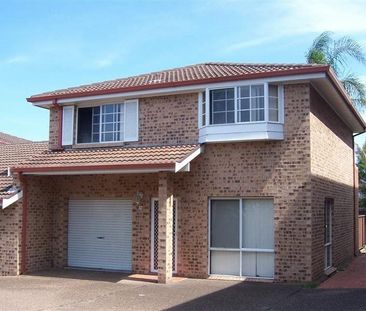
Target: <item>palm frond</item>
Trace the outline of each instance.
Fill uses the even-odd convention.
[[[362,83],[360,79],[350,72],[345,78],[341,80],[342,83],[345,89],[353,101],[356,106],[360,109],[365,109],[366,107],[366,87],[364,83]]]
[[[306,54],[306,58],[308,63],[319,63],[324,64],[328,63],[327,57],[329,52],[329,48],[331,44],[333,41],[332,36],[332,32],[329,31],[325,31],[315,38],[311,46]]]
[[[347,36],[345,36],[333,42],[333,47],[329,56],[329,63],[333,68],[337,72],[339,72],[341,68],[344,69],[347,65],[348,58],[352,58],[362,64],[366,64],[366,56],[361,45],[358,42]]]

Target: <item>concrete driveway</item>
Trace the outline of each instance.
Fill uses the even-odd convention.
[[[114,273],[68,270],[54,270],[32,275],[13,277],[0,277],[0,310],[12,311],[17,310],[262,310],[333,310],[365,310],[366,306],[364,298],[366,293],[365,289],[306,289],[298,285],[289,285],[265,283],[254,283],[234,281],[204,280],[187,279],[168,285],[160,285],[154,283],[128,280],[125,275]]]

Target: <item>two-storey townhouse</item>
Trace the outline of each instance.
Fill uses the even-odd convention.
[[[365,132],[365,124],[330,68],[322,65],[300,65],[207,63],[49,92],[30,97],[27,101],[50,111],[49,150],[11,169],[21,183],[23,191],[21,229],[22,242],[19,251],[19,274],[54,267],[70,267],[130,271],[140,273],[157,273],[159,282],[168,282],[174,274],[188,277],[231,276],[272,279],[276,281],[310,281],[320,277],[354,255],[356,209],[353,134]]]

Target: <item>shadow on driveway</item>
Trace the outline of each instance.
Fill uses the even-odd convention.
[[[51,270],[18,277],[0,277],[0,310],[55,310],[59,311],[72,310],[96,310],[100,311],[111,310],[210,310],[232,310],[277,311],[284,310],[289,311],[330,310],[334,311],[355,310],[366,310],[366,289],[306,289],[298,284],[280,284],[214,280],[185,279],[179,282],[166,285],[156,284],[149,282],[140,282],[130,281],[128,274],[112,272],[73,270],[67,269],[63,270]]]
[[[307,289],[294,285],[268,284],[250,284],[243,282],[238,284],[215,292],[181,304],[165,309],[170,311],[193,310],[236,310],[281,311],[308,311],[312,310],[319,311],[331,311],[366,310],[366,289]]]

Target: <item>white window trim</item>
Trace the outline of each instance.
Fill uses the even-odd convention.
[[[136,139],[126,139],[124,134],[124,141],[122,142],[134,142],[139,140],[139,100],[137,99],[129,99],[124,101],[124,115],[127,116],[127,107],[126,109],[128,103],[136,103],[136,119],[137,125],[136,123],[137,131],[137,135]],[[124,121],[124,133],[127,133],[126,132],[126,118]]]
[[[75,130],[76,135],[75,139],[76,143],[76,145],[82,145],[109,144],[129,142],[138,141],[139,139],[139,100],[137,99],[129,99],[122,102],[116,103],[106,103],[95,105],[77,107],[76,112],[76,119],[75,123],[76,131]],[[117,105],[119,104],[123,104],[124,121],[123,126],[123,140],[109,141],[101,141],[102,137],[101,133],[102,115],[102,106],[111,105]],[[95,107],[100,107],[99,118],[99,126],[100,124],[99,133],[99,141],[97,142],[92,142],[94,141],[83,143],[78,142],[77,138],[79,137],[77,136],[78,130],[78,112],[79,108],[93,108]],[[125,140],[124,138],[125,134],[125,130],[126,120],[125,121],[126,113],[126,103],[128,103],[129,102],[136,102],[137,112],[137,140]],[[93,119],[92,121],[91,141],[92,139],[93,141]],[[122,113],[122,108],[121,111]]]
[[[66,106],[62,107],[62,127],[61,134],[62,146],[65,146],[72,145],[74,141],[74,125],[75,111],[75,107],[73,106]],[[71,119],[68,121],[72,121],[68,124],[66,123],[65,114],[67,110],[72,112],[71,113]],[[71,130],[71,134],[70,132],[67,138],[67,129]]]
[[[206,125],[203,126],[201,121],[199,121],[199,129],[200,128],[212,126],[220,126],[240,124],[252,124],[265,123],[284,124],[284,88],[283,84],[273,83],[274,84],[278,86],[278,121],[269,121],[269,84],[273,84],[271,83],[265,82],[256,83],[252,81],[248,83],[234,84],[231,87],[230,85],[223,87],[224,86],[210,87],[205,89],[206,99]],[[264,107],[265,119],[262,121],[257,121],[239,122],[238,119],[238,88],[242,86],[250,86],[253,85],[264,85]],[[229,88],[234,88],[234,93],[235,105],[234,103],[235,112],[234,123],[212,124],[210,122],[210,116],[211,112],[210,109],[210,91],[215,90],[222,89],[226,89]],[[202,110],[203,109],[199,108],[199,120],[201,120],[202,116]]]
[[[275,277],[266,277],[248,276],[242,275],[242,252],[256,252],[271,253],[275,254],[275,249],[267,249],[245,248],[241,248],[242,242],[242,213],[243,201],[248,199],[253,200],[273,200],[273,197],[210,197],[208,201],[208,263],[208,275],[214,277],[226,277],[230,278],[234,276],[234,277],[255,279],[269,280],[273,280]],[[239,238],[240,248],[229,248],[211,247],[211,200],[239,200],[239,230],[240,236]],[[239,252],[240,264],[240,275],[231,275],[211,274],[211,253],[212,249],[214,251],[218,251]]]
[[[333,208],[334,202],[332,199],[326,198],[324,204],[325,204],[324,209],[325,207],[325,213],[328,208],[329,208],[329,223],[330,231],[329,238],[329,242],[324,244],[324,271],[325,271],[331,268],[333,264],[333,252],[332,248],[333,240],[332,219],[333,215]],[[327,254],[327,248],[330,247],[330,261],[328,267],[327,264],[326,260]],[[330,206],[326,206],[327,203]],[[325,220],[324,223],[325,225]]]
[[[203,94],[204,93],[200,92],[198,94],[198,116],[199,114],[198,121],[198,127],[200,128],[204,126],[202,123],[203,112],[202,108],[203,102]]]

